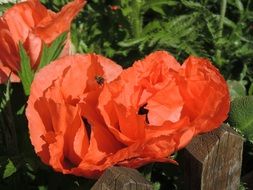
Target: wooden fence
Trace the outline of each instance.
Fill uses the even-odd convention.
[[[211,132],[195,137],[189,145],[179,153],[179,163],[184,173],[183,182],[184,180],[184,190],[239,190],[242,160],[243,142],[243,138],[239,135],[230,127],[224,124],[223,126]],[[112,167],[107,170],[99,179],[92,188],[92,190],[152,190],[152,184],[146,180],[142,176],[137,170],[123,167]]]

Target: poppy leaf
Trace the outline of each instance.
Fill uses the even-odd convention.
[[[5,93],[4,91],[1,98],[0,96],[0,113],[1,113],[7,104],[10,100],[10,95],[12,94],[11,83],[9,79],[8,80],[6,84]]]
[[[202,3],[199,3],[192,1],[181,0],[182,4],[188,8],[197,9],[201,9],[204,7],[200,4]]]
[[[67,32],[64,32],[56,38],[49,47],[45,43],[43,46],[42,54],[41,58],[40,63],[37,70],[41,69],[42,68],[48,64],[52,61],[58,58],[60,54],[63,49],[67,36]]]
[[[168,5],[169,6],[174,6],[178,4],[178,2],[176,1],[158,0],[156,1],[148,1],[144,4],[143,4],[142,9],[145,13],[148,9],[159,7],[158,6]]]
[[[17,171],[16,167],[15,166],[11,160],[9,159],[8,158],[8,163],[6,164],[5,169],[3,175],[3,179],[4,179],[11,176],[13,174]]]
[[[234,99],[231,103],[231,110],[229,114],[229,122],[232,127],[234,127],[240,131],[244,134],[246,138],[252,141],[253,139],[253,96],[244,96],[242,97],[238,97]]]
[[[50,46],[49,48],[51,57],[51,61],[57,59],[60,54],[64,46],[67,36],[68,33],[66,32],[64,32],[56,38]]]
[[[253,84],[252,82],[249,88],[248,93],[249,95],[253,95]]]
[[[122,47],[130,47],[140,43],[141,42],[145,40],[146,40],[147,37],[140,37],[142,38],[138,38],[125,41],[119,42],[118,45]]]
[[[20,72],[19,71],[19,76],[21,80],[24,90],[25,94],[28,95],[30,94],[30,87],[34,77],[34,72],[31,67],[30,63],[30,59],[26,52],[26,51],[23,46],[21,42],[19,42],[19,50],[20,56],[21,62],[20,60],[21,65]]]
[[[229,86],[230,95],[232,100],[237,97],[244,96],[246,95],[246,89],[242,81],[231,80],[227,80],[228,88]]]

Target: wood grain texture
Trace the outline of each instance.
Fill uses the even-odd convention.
[[[108,169],[107,169],[104,174],[100,177],[91,190],[151,190],[152,186],[137,170],[129,168],[121,167],[112,167]]]
[[[180,153],[181,161],[182,169],[184,173],[184,189],[187,190],[238,190],[240,183],[240,177],[242,160],[243,142],[243,138],[235,132],[232,128],[227,125],[223,125],[223,126],[211,132],[195,137],[189,145],[184,149]]]

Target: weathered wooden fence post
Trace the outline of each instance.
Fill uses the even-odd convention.
[[[108,169],[105,172],[98,180],[91,190],[152,190],[152,186],[137,170],[123,167],[112,167]]]
[[[178,164],[182,165],[183,170],[184,174],[184,189],[187,190],[238,190],[240,183],[240,177],[242,160],[243,142],[243,138],[239,135],[230,127],[224,124],[222,127],[215,130],[206,134],[200,135],[194,138],[190,144],[186,148],[181,151],[180,156],[182,161]]]

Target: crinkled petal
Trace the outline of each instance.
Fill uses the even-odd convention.
[[[71,2],[64,6],[60,12],[54,15],[52,19],[39,23],[39,24],[34,30],[35,34],[42,38],[44,42],[48,43],[47,44],[51,43],[54,39],[62,33],[70,29],[70,25],[75,16],[76,16],[83,7],[86,2],[87,1],[81,0],[73,0],[75,1]]]
[[[29,1],[22,2],[15,5],[6,11],[3,17],[8,26],[9,29],[11,33],[12,38],[14,39],[15,43],[18,43],[19,41],[24,42],[28,36],[29,32],[43,19],[45,19],[45,17],[51,17],[48,13],[47,9],[41,4],[39,0],[27,0]]]

